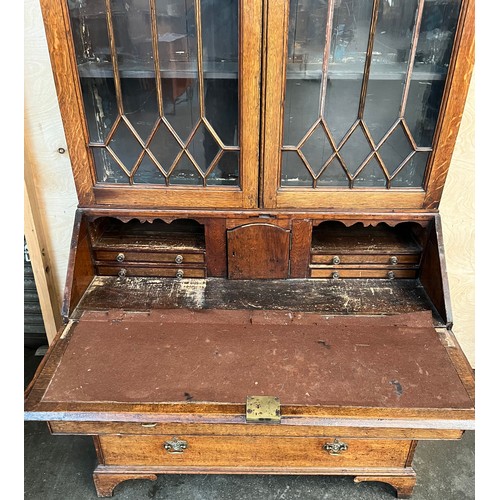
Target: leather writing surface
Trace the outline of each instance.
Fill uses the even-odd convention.
[[[398,408],[471,408],[472,404],[433,327],[430,312],[374,317],[338,317],[315,314],[295,314],[278,311],[191,311],[179,309],[148,314],[115,312],[105,313],[85,313],[73,332],[67,348],[43,399],[47,401],[79,402],[209,402],[244,403],[247,395],[271,395],[280,397],[282,405],[341,405]]]

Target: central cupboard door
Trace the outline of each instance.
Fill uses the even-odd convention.
[[[73,38],[73,46],[85,124],[88,159],[91,175],[75,175],[78,190],[92,190],[96,203],[118,206],[236,208],[256,207],[258,199],[262,14],[262,1],[222,0],[66,0]],[[78,186],[78,182],[86,182],[87,186]]]
[[[422,208],[435,176],[430,176],[439,132],[439,120],[442,104],[446,100],[447,79],[453,72],[453,51],[462,9],[467,0],[273,0],[268,2],[267,21],[267,46],[264,139],[264,180],[263,203],[270,208],[290,207],[360,209]],[[443,161],[434,162],[441,168]]]

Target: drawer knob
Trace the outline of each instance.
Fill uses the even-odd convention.
[[[174,437],[173,439],[164,443],[164,447],[166,451],[170,454],[179,454],[183,453],[185,449],[187,449],[188,445],[187,441],[181,440],[178,439]]]
[[[324,444],[323,449],[329,453],[331,455],[338,455],[347,450],[349,446],[345,443],[336,439],[333,442]]]
[[[116,257],[116,261],[121,262],[123,262],[125,260],[125,256],[124,253],[118,253]]]
[[[340,262],[340,258],[338,256],[334,256],[332,261],[334,265],[335,264],[339,264]]]
[[[175,263],[180,264],[183,262],[183,256],[181,255],[177,255],[175,258]]]
[[[127,270],[123,268],[118,271],[118,276],[121,278],[126,276],[127,272]]]
[[[395,278],[395,275],[394,271],[388,271],[387,275],[388,279],[392,280],[393,279]]]
[[[336,279],[335,280],[339,279],[339,273],[337,272],[333,272],[332,275],[332,279]]]
[[[176,271],[176,278],[180,279],[183,278],[184,274],[184,271],[180,269]]]
[[[391,256],[389,260],[390,260],[390,264],[392,265],[396,265],[398,262],[398,258],[395,256]]]

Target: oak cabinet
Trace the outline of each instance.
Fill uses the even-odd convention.
[[[358,481],[378,480],[393,484],[401,498],[410,495],[416,480],[411,461],[419,439],[457,439],[474,424],[474,375],[454,336],[438,206],[458,129],[473,64],[474,2],[466,0],[41,0],[60,106],[79,199],[73,234],[63,308],[64,326],[27,391],[26,419],[47,420],[53,433],[93,435],[99,462],[94,475],[98,496],[109,496],[122,480],[172,472],[350,474]]]

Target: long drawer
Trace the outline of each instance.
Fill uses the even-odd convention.
[[[96,267],[98,275],[109,276],[134,277],[165,277],[188,278],[205,278],[207,273],[206,267],[169,266],[169,267],[152,266],[130,265],[107,265],[104,263],[98,263]]]
[[[125,250],[121,251],[99,250],[95,250],[95,258],[97,261],[116,262],[152,262],[161,263],[184,264],[189,264],[194,263],[201,264],[205,262],[205,253],[167,252],[141,252]]]
[[[407,278],[405,279],[417,278],[418,269],[398,269],[376,268],[344,268],[339,266],[335,268],[329,267],[319,267],[310,266],[310,278],[331,278],[335,279],[350,278],[365,278],[400,279]]]
[[[101,435],[99,438],[105,465],[171,466],[180,465],[206,466],[305,467],[367,467],[374,466],[397,467],[404,466],[410,450],[411,440],[356,439],[328,437],[299,437],[291,438],[255,436],[216,436],[120,435]]]
[[[358,254],[340,254],[336,255],[330,254],[311,254],[311,264],[330,265],[357,264],[379,264],[391,266],[414,264],[418,264],[420,260],[420,254],[378,254],[360,253]]]

